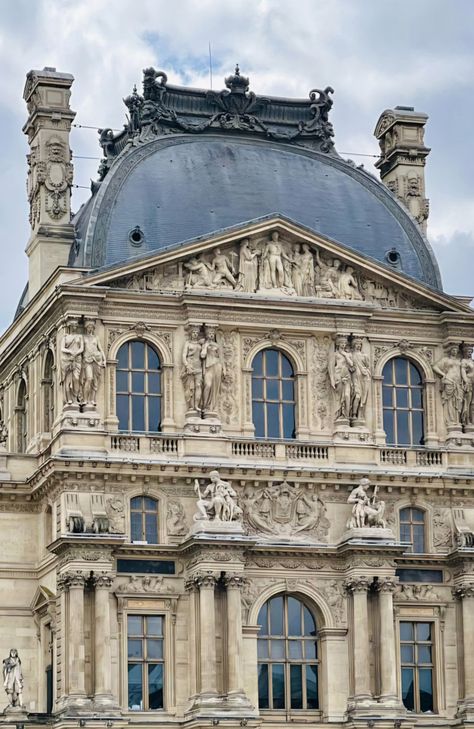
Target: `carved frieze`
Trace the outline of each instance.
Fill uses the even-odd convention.
[[[126,581],[122,581],[120,577],[115,589],[115,593],[132,593],[145,594],[152,593],[156,594],[166,592],[174,592],[174,588],[170,584],[164,583],[164,577],[161,575],[130,575]]]
[[[396,589],[395,597],[397,600],[416,601],[438,601],[440,598],[438,594],[432,585],[420,584],[408,584],[404,583],[398,585]]]

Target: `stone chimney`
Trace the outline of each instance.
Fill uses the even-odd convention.
[[[24,94],[29,116],[23,130],[28,138],[30,152],[27,156],[28,167],[27,188],[30,211],[31,234],[26,249],[29,260],[29,298],[33,296],[56,268],[67,264],[74,233],[71,223],[71,206],[70,201],[73,172],[69,142],[70,129],[75,116],[69,105],[73,75],[57,72],[55,68],[46,67],[42,70],[31,70],[27,75]]]
[[[377,123],[374,134],[379,141],[381,151],[380,156],[375,165],[380,171],[381,180],[399,199],[404,204],[426,233],[427,220],[429,213],[429,202],[425,194],[425,183],[424,170],[426,158],[431,150],[424,145],[424,127],[429,117],[424,113],[415,111],[413,107],[397,106],[392,110],[385,110],[381,115]]]

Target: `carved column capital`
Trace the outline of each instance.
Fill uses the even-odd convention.
[[[88,578],[87,574],[79,570],[70,570],[72,571],[67,571],[60,574],[57,579],[58,586],[58,590],[61,591],[72,588],[84,588],[86,582]]]
[[[455,586],[452,590],[453,597],[460,600],[463,600],[467,598],[474,598],[474,582],[468,582],[470,583],[465,583],[461,585]]]
[[[394,578],[390,577],[386,577],[379,580],[374,584],[375,588],[378,592],[389,593],[395,593],[398,585],[398,580]]]
[[[94,574],[92,580],[94,585],[96,589],[110,589],[113,585],[115,574],[103,572],[105,573]]]
[[[218,576],[210,572],[197,573],[187,579],[185,583],[185,587],[188,591],[192,592],[199,589],[203,589],[214,590],[214,589],[218,580]]]
[[[344,581],[344,588],[349,594],[368,592],[371,582],[369,578],[361,576],[362,577],[353,577],[348,579]]]
[[[199,585],[197,581],[195,576],[188,578],[185,581],[184,586],[186,591],[190,593],[197,593],[199,590]]]
[[[242,590],[246,586],[247,582],[243,575],[239,574],[234,574],[226,574],[223,579],[224,583],[227,588]]]

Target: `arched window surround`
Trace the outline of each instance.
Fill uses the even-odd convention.
[[[127,492],[127,497],[125,501],[125,530],[130,542],[132,538],[131,529],[131,504],[133,499],[139,497],[147,497],[152,499],[157,503],[158,525],[158,539],[157,544],[162,545],[167,543],[166,522],[167,506],[166,499],[155,488],[145,489],[138,487]],[[150,542],[150,546],[154,546]]]
[[[430,553],[434,551],[433,540],[433,531],[432,527],[433,511],[432,506],[426,502],[417,500],[416,502],[409,500],[405,500],[396,504],[396,524],[397,534],[400,535],[400,525],[401,521],[400,516],[403,509],[409,509],[407,508],[417,509],[424,513],[424,542],[425,554]],[[409,552],[411,554],[418,554]]]
[[[255,429],[252,416],[252,383],[253,361],[256,355],[263,350],[272,349],[280,351],[289,361],[292,366],[295,380],[294,392],[295,400],[295,439],[309,439],[309,419],[308,404],[311,400],[310,396],[306,363],[301,354],[293,345],[286,340],[280,338],[275,340],[266,339],[257,343],[249,349],[244,359],[242,397],[243,397],[242,408],[244,414],[243,435],[255,437]]]
[[[28,396],[28,384],[25,377],[21,377],[16,390],[15,407],[15,450],[19,453],[26,453],[29,439],[29,419]]]
[[[161,433],[169,433],[176,432],[177,428],[174,417],[173,392],[173,373],[174,367],[172,354],[167,342],[163,338],[151,331],[137,333],[137,331],[132,330],[118,336],[110,346],[107,354],[105,378],[105,392],[109,394],[105,398],[105,423],[107,428],[112,431],[118,431],[118,418],[116,412],[116,373],[118,352],[123,344],[133,341],[140,341],[153,347],[156,351],[160,360],[162,375]]]
[[[428,359],[414,349],[407,350],[399,347],[394,347],[382,355],[375,365],[373,378],[374,400],[376,404],[376,426],[375,437],[377,445],[386,445],[386,436],[383,424],[383,396],[382,392],[383,382],[383,370],[387,362],[398,357],[408,360],[419,370],[423,380],[424,400],[424,444],[415,446],[398,446],[405,448],[438,448],[440,438],[436,426],[436,408],[442,406],[437,403],[436,380],[431,364]]]

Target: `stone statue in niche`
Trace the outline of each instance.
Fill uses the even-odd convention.
[[[194,490],[198,498],[197,505],[197,512],[194,516],[194,521],[231,522],[241,522],[242,518],[242,510],[237,503],[237,495],[230,483],[221,479],[218,471],[214,470],[209,473],[209,477],[210,481],[202,493],[200,487],[199,480],[195,478],[195,483]]]
[[[169,500],[167,504],[166,529],[168,536],[180,536],[186,534],[186,526],[184,510],[182,505],[179,501],[173,500]]]
[[[258,286],[258,257],[262,255],[260,249],[251,249],[249,239],[245,239],[240,243],[239,260],[239,268],[237,289],[245,292],[252,293],[256,291]]]
[[[211,326],[205,326],[205,339],[201,347],[200,355],[203,365],[202,411],[204,417],[217,417],[217,408],[222,380],[225,370],[222,349],[216,338],[216,328]]]
[[[222,337],[214,325],[193,325],[188,328],[188,338],[183,348],[181,377],[183,384],[187,410],[186,416],[188,423],[200,420],[216,421],[218,426],[218,408],[222,382],[226,372],[222,342]],[[199,427],[197,421],[194,426]]]
[[[199,326],[192,325],[187,329],[188,338],[183,348],[181,377],[183,384],[187,409],[189,413],[199,414],[201,410],[202,400],[203,378],[203,372],[201,356],[201,352],[203,341]]]
[[[70,319],[69,324],[69,333],[65,334],[62,339],[60,353],[61,383],[63,390],[64,401],[66,405],[79,407],[82,397],[81,379],[82,369],[82,356],[84,349],[84,337],[79,331],[79,321],[76,319]]]
[[[463,404],[461,414],[461,422],[464,427],[474,424],[473,398],[474,390],[474,363],[472,356],[474,348],[471,344],[463,343],[461,349],[461,373],[463,385]]]
[[[106,364],[106,358],[98,337],[95,333],[96,324],[93,319],[86,319],[85,324],[85,333],[83,339],[84,346],[82,357],[82,374],[83,402],[86,408],[90,407],[95,408],[97,401],[97,392],[101,376]]]
[[[445,422],[448,430],[454,431],[461,430],[461,414],[463,410],[464,398],[464,385],[458,344],[452,343],[445,344],[445,355],[437,362],[433,366],[433,371],[441,378],[440,387]]]
[[[125,509],[123,500],[115,496],[107,499],[105,506],[106,514],[109,524],[109,532],[112,534],[125,534]]]
[[[7,447],[8,435],[8,428],[6,424],[3,419],[1,420],[0,421],[0,449],[4,449]]]
[[[358,486],[352,490],[347,500],[349,504],[352,504],[352,514],[347,523],[347,529],[379,528],[386,529],[386,521],[384,520],[385,502],[379,499],[377,495],[378,487],[374,487],[373,494],[370,498],[367,492],[371,485],[369,478],[362,478]]]
[[[351,424],[365,424],[365,414],[372,373],[371,370],[370,357],[362,351],[363,343],[363,339],[356,336],[352,338],[352,361],[353,369],[351,373],[352,386],[351,399]]]
[[[3,679],[5,691],[8,699],[8,709],[13,708],[21,709],[23,706],[23,677],[21,663],[17,650],[13,648],[9,651],[9,656],[3,660]]]
[[[351,413],[352,381],[352,374],[354,371],[354,365],[351,352],[349,350],[349,341],[347,336],[337,335],[335,343],[335,349],[328,361],[328,372],[331,385],[335,398],[335,419],[340,423],[344,423],[349,424],[349,420]]]

